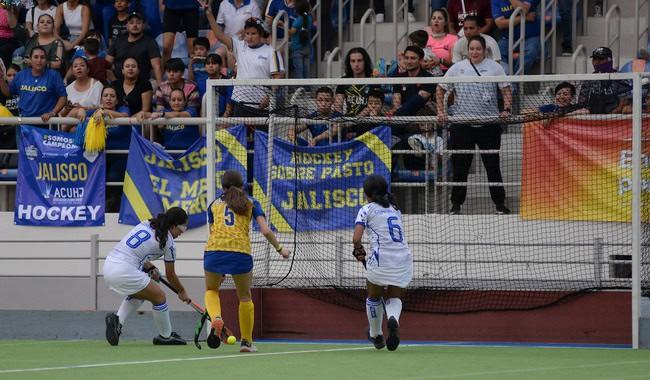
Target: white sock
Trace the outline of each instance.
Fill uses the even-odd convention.
[[[383,335],[382,332],[382,322],[384,313],[384,309],[382,304],[384,300],[380,299],[375,301],[368,299],[366,301],[366,310],[368,321],[369,321],[370,335],[373,338],[379,335]]]
[[[402,301],[398,298],[389,298],[389,299],[385,301],[385,306],[387,315],[387,319],[390,319],[390,317],[395,317],[396,320],[399,321],[402,309]]]
[[[172,331],[167,302],[163,302],[162,304],[157,305],[153,305],[153,318],[156,325],[159,331],[159,333],[162,337],[166,338],[170,337]]]
[[[144,300],[136,298],[129,296],[124,299],[121,304],[116,314],[119,318],[119,321],[122,326],[124,326],[126,321],[133,312],[134,312],[143,304]]]

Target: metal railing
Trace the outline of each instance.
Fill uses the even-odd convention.
[[[605,31],[604,46],[611,47],[616,43],[616,49],[613,56],[613,60],[615,68],[620,64],[621,42],[621,11],[618,5],[614,4],[609,9],[605,17]],[[616,34],[610,38],[610,26],[612,17],[616,17],[615,24]]]
[[[550,55],[551,65],[551,73],[556,73],[556,53],[557,45],[556,39],[557,23],[557,4],[558,0],[542,0],[541,5],[541,19],[540,26],[541,30],[540,37],[540,74],[546,74],[546,58],[547,42],[550,38],[551,44]],[[546,29],[546,19],[549,14],[550,9],[551,27],[547,33]]]
[[[398,57],[398,55],[402,41],[407,42],[409,31],[408,6],[408,0],[394,0],[390,3],[392,3],[394,21],[393,19],[394,35],[394,57]],[[398,16],[401,11],[403,18],[404,32],[400,35],[398,30],[399,28]],[[401,5],[397,5],[400,3],[401,1]]]
[[[328,78],[332,78],[332,67],[334,59],[334,58],[338,57],[338,60],[341,70],[343,69],[343,55],[341,47],[335,47],[330,53],[327,58],[326,65],[326,77]]]
[[[369,54],[371,56],[372,62],[376,62],[377,58],[377,32],[376,15],[373,9],[368,9],[361,18],[360,23],[360,37],[361,45]],[[370,18],[372,31],[372,36],[368,42],[366,42],[366,25]],[[372,45],[372,51],[369,49]]]
[[[272,24],[272,31],[271,35],[272,39],[271,45],[275,51],[280,53],[283,56],[285,73],[285,77],[288,78],[290,73],[289,46],[290,37],[289,32],[291,26],[289,23],[289,17],[287,11],[281,10],[274,18]],[[284,32],[282,40],[278,42],[278,27],[280,22],[282,20]]]
[[[525,46],[525,12],[523,8],[517,7],[509,18],[509,24],[508,28],[509,32],[509,51],[510,53],[508,58],[509,72],[512,75],[518,75],[523,74],[525,61],[525,56],[524,52]],[[514,40],[515,20],[518,15],[520,19],[519,27],[520,31],[520,35],[516,42]],[[515,49],[519,49],[519,57],[518,55],[519,66],[517,72],[514,72],[514,53]]]
[[[578,57],[582,56],[584,59],[584,73],[588,73],[588,55],[586,47],[580,43],[574,51],[571,58],[572,62],[573,69],[573,73],[576,74],[577,72],[577,63]]]
[[[315,47],[315,68],[316,76],[319,76],[321,64],[322,48],[322,15],[322,0],[317,0],[312,7],[312,15],[316,23],[316,31],[313,36],[311,40],[312,48]]]
[[[647,47],[648,40],[650,37],[650,0],[635,0],[635,32],[637,37],[635,44],[635,52],[639,51],[641,47],[641,40],[644,35],[647,41],[643,44],[643,48]],[[646,24],[645,28],[641,31],[641,26],[640,19],[641,9],[645,6],[646,8]]]

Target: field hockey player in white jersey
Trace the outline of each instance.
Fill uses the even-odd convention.
[[[393,201],[392,197],[388,190],[388,184],[382,176],[376,175],[370,175],[364,182],[363,186],[365,195],[369,203],[363,206],[359,211],[356,219],[353,237],[354,250],[353,254],[357,260],[363,262],[366,268],[367,288],[366,311],[369,324],[369,331],[368,338],[378,350],[386,346],[388,350],[395,351],[399,345],[399,320],[402,309],[401,295],[412,279],[413,273],[413,267],[412,256],[404,234],[401,213]],[[370,251],[367,255],[361,242],[364,230],[370,243]],[[387,320],[388,336],[384,341],[382,329],[382,323],[385,312]]]
[[[152,303],[154,321],[160,334],[153,338],[153,345],[185,345],[186,341],[172,330],[165,293],[156,283],[160,276],[158,269],[150,262],[163,256],[165,264],[165,274],[168,280],[178,292],[178,298],[187,303],[190,299],[175,272],[176,250],[174,240],[187,230],[188,214],[180,207],[173,207],[155,218],[142,222],[136,226],[111,250],[106,259],[103,268],[104,279],[110,289],[125,297],[116,313],[109,313],[106,317],[106,338],[110,345],[118,345],[122,329],[128,317],[140,307],[145,300]]]

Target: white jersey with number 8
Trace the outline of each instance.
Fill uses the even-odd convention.
[[[413,271],[412,256],[403,230],[401,212],[390,206],[386,208],[374,202],[362,207],[358,213],[355,224],[363,225],[371,247],[367,252],[366,260],[367,266],[367,279],[374,284],[384,286],[391,285],[405,288],[411,280]]]
[[[111,251],[108,255],[107,259],[129,263],[140,269],[146,261],[152,261],[164,256],[164,262],[175,262],[176,252],[174,240],[170,232],[168,232],[167,242],[164,248],[160,250],[159,243],[155,237],[155,232],[151,227],[147,220],[134,227]]]

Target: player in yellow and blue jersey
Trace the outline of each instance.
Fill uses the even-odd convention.
[[[208,347],[219,348],[220,338],[224,323],[221,317],[221,309],[219,289],[225,275],[230,274],[234,280],[239,300],[239,325],[241,333],[240,352],[254,352],[258,349],[252,345],[252,337],[254,318],[254,305],[252,301],[251,289],[253,262],[249,232],[252,219],[256,220],[260,231],[281,256],[286,259],[290,254],[289,250],[282,247],[269,227],[259,202],[245,193],[243,189],[243,179],[239,172],[230,170],[225,172],[222,178],[223,193],[210,204],[208,211],[209,234],[204,253],[204,267],[206,279],[205,305],[212,322],[207,341]]]

